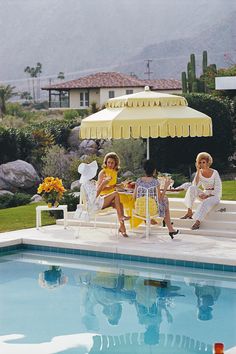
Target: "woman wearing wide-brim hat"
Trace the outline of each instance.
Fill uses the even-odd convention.
[[[119,233],[124,237],[128,237],[125,226],[124,221],[127,219],[124,215],[118,192],[115,191],[107,195],[101,196],[100,193],[109,182],[111,177],[105,177],[98,183],[92,179],[96,176],[98,167],[97,163],[98,162],[94,161],[88,164],[86,163],[81,163],[78,168],[78,171],[81,175],[80,182],[83,186],[85,192],[88,205],[87,206],[89,211],[94,212],[98,211],[111,206],[116,209],[120,225],[119,229]]]

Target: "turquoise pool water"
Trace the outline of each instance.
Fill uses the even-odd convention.
[[[91,257],[56,254],[52,255],[46,252],[24,251],[0,257],[0,353],[7,354],[96,353],[159,353],[163,354],[212,353],[212,343],[217,342],[224,342],[226,349],[236,345],[236,273],[159,265]]]

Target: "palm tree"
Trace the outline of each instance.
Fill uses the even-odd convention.
[[[0,115],[3,116],[6,114],[6,103],[9,99],[15,95],[16,95],[16,92],[14,92],[15,87],[10,85],[0,85]]]
[[[36,67],[32,67],[28,66],[24,69],[24,72],[29,74],[32,79],[33,98],[34,102],[35,100],[35,83],[34,79],[38,77],[42,72],[42,65],[39,61],[36,65]]]
[[[65,78],[64,72],[60,71],[58,74],[57,78],[62,80],[66,79]]]

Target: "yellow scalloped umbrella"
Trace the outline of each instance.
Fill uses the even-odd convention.
[[[203,113],[188,107],[187,101],[184,97],[162,93],[152,91],[146,86],[144,91],[133,94],[121,96],[107,101],[106,108],[82,120],[80,132],[81,139],[119,139],[140,138],[147,138],[147,157],[149,160],[149,138],[182,137],[205,137],[212,136],[212,121],[210,117]]]

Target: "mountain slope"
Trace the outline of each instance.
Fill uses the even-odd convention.
[[[144,73],[145,69],[145,60],[148,58],[153,60],[150,64],[153,78],[173,78],[180,79],[180,75],[182,71],[186,71],[186,67],[191,53],[195,53],[196,57],[198,73],[202,71],[202,54],[203,50],[208,50],[208,63],[215,63],[219,68],[231,65],[225,61],[225,54],[229,53],[233,60],[236,64],[236,27],[235,25],[236,11],[218,24],[208,28],[209,29],[203,31],[198,35],[191,38],[186,38],[162,42],[145,47],[139,54],[133,57],[124,65],[118,67],[115,69],[125,72],[134,72],[141,77],[145,77]]]
[[[185,55],[191,51],[192,43],[184,41],[189,37],[197,37],[200,31],[215,24],[236,9],[236,2],[232,0],[180,0],[176,1],[172,0],[79,0],[0,0],[0,37],[0,81],[6,80],[27,79],[23,69],[28,65],[34,67],[39,60],[43,66],[43,76],[54,76],[60,71],[67,73],[76,72],[77,77],[92,71],[105,70],[112,70],[124,63],[128,62],[131,57],[135,60],[142,60],[157,53],[155,48],[159,43],[158,56],[166,59],[160,61],[161,66],[165,65],[165,61],[176,52]],[[175,42],[179,37],[183,40]]]

